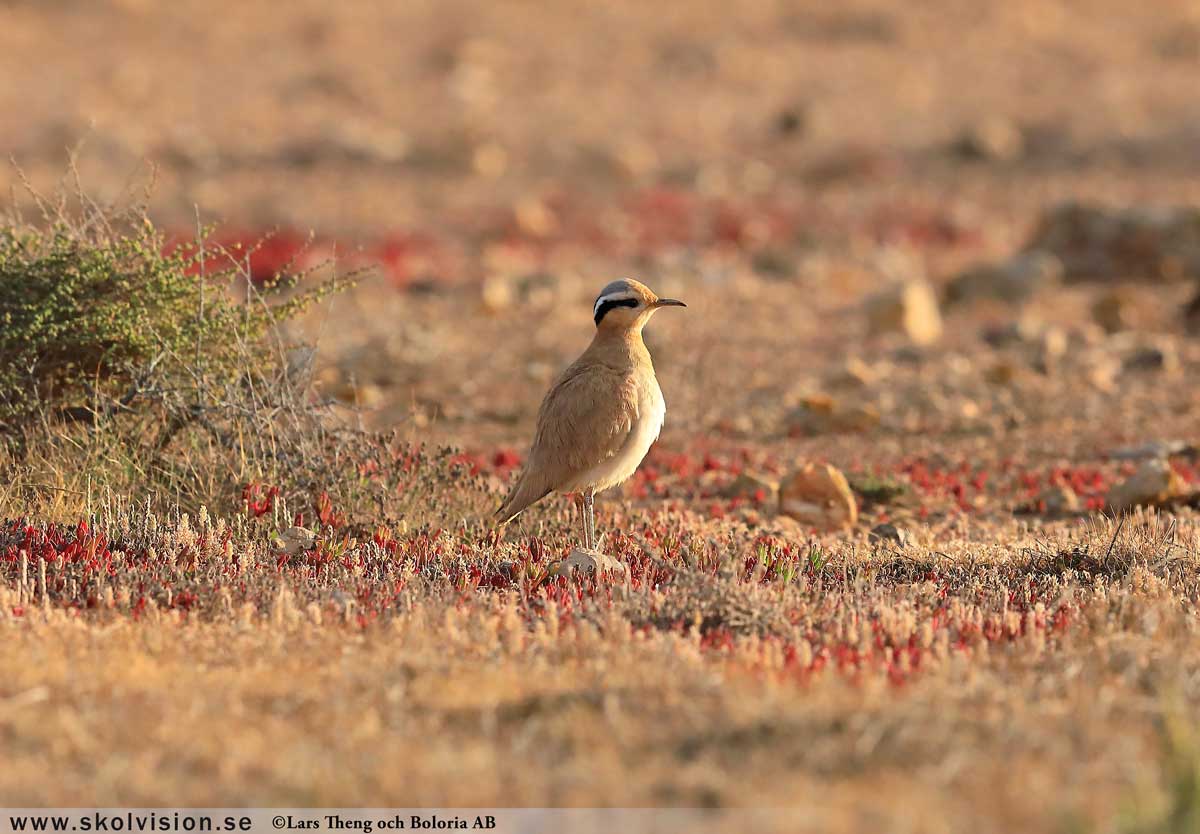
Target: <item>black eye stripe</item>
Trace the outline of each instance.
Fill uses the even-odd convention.
[[[595,314],[595,323],[598,325],[609,311],[616,307],[623,307],[636,308],[639,303],[637,299],[622,299],[620,300],[612,300],[604,302],[597,310]]]

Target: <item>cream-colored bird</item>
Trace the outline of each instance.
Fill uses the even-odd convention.
[[[633,474],[660,433],[665,415],[665,404],[641,330],[658,308],[685,305],[679,300],[660,298],[642,283],[629,279],[614,281],[602,289],[592,309],[597,332],[589,347],[554,383],[540,406],[535,435],[524,469],[496,515],[502,525],[551,492],[574,494],[579,514],[584,550],[594,551],[597,546],[594,519],[594,494],[620,484]]]

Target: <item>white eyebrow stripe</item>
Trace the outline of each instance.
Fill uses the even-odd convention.
[[[598,313],[601,306],[608,301],[612,301],[633,300],[638,298],[637,294],[631,291],[621,291],[623,292],[612,293],[599,297],[595,303],[593,310],[593,317]]]

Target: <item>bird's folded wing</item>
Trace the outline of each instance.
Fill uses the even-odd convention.
[[[639,399],[634,382],[618,372],[593,367],[585,373],[567,373],[546,397],[539,412],[536,432],[527,469],[543,472],[544,484],[548,489],[557,489],[616,454],[623,446],[638,418]]]

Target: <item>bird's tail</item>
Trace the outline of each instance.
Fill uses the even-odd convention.
[[[524,473],[514,486],[508,496],[493,516],[500,525],[505,525],[530,506],[545,497],[552,490],[548,487],[544,488],[539,484],[533,483]]]

